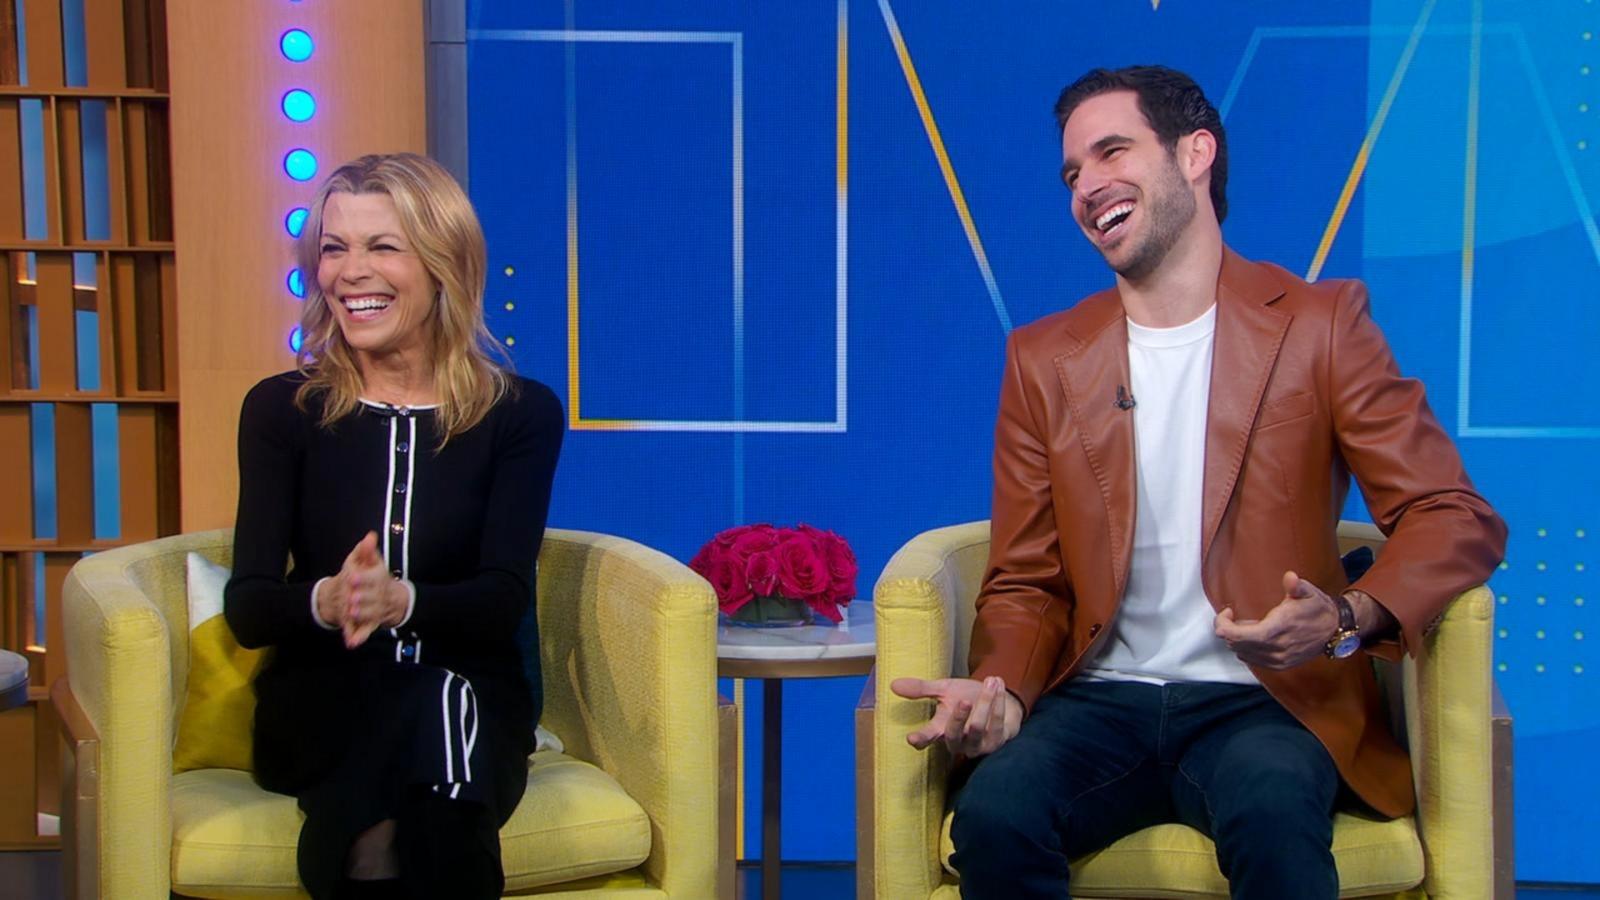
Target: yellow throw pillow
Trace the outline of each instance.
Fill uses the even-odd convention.
[[[191,551],[186,559],[189,618],[189,668],[185,700],[179,722],[174,755],[174,772],[205,768],[252,770],[252,732],[255,703],[252,680],[265,659],[265,650],[247,650],[239,645],[222,613],[224,589],[231,571]]]

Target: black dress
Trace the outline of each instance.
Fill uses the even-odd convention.
[[[303,377],[290,372],[260,381],[243,401],[239,434],[240,488],[232,577],[225,592],[225,616],[243,646],[274,648],[256,681],[255,774],[263,788],[296,796],[307,817],[299,840],[300,879],[315,898],[339,895],[353,838],[382,819],[396,819],[401,880],[411,896],[499,896],[502,883],[497,832],[521,799],[541,703],[537,654],[520,650],[538,645],[533,603],[535,565],[564,427],[562,406],[547,386],[515,377],[514,388],[480,423],[439,449],[433,410],[367,403],[326,429],[315,401],[303,412],[293,402]],[[311,596],[317,581],[338,573],[347,554],[368,531],[379,532],[379,549],[394,573],[415,585],[414,607],[401,627],[378,630],[356,650],[345,649],[340,632],[324,628],[314,617]]]

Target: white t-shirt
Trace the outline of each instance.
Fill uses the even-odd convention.
[[[1129,321],[1129,354],[1136,454],[1136,520],[1129,578],[1121,607],[1100,652],[1084,669],[1081,676],[1093,680],[1123,680],[1160,684],[1173,681],[1254,684],[1258,680],[1213,632],[1214,612],[1205,595],[1200,572],[1205,439],[1217,309],[1214,305],[1197,319],[1173,328],[1148,328]]]

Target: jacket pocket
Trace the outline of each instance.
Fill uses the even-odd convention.
[[[1254,431],[1259,432],[1270,427],[1299,419],[1310,415],[1314,408],[1314,395],[1310,392],[1302,392],[1270,401],[1263,405],[1258,413]]]

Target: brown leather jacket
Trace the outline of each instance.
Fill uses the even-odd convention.
[[[1485,581],[1503,555],[1507,528],[1469,481],[1453,443],[1431,413],[1420,382],[1401,376],[1383,335],[1369,315],[1366,289],[1357,281],[1329,280],[1310,285],[1275,265],[1248,262],[1225,248],[1219,286],[1203,486],[1202,581],[1213,608],[1232,606],[1240,620],[1260,618],[1281,600],[1283,571],[1293,569],[1331,594],[1347,588],[1334,534],[1353,472],[1362,487],[1375,522],[1390,539],[1376,564],[1354,585],[1379,601],[1401,622],[1399,643],[1369,648],[1384,657],[1418,647],[1454,595]],[[1000,675],[1028,709],[1046,692],[1075,674],[1108,632],[1126,588],[1135,523],[1134,416],[1113,403],[1129,380],[1126,317],[1114,288],[1011,333],[995,441],[991,553],[977,608],[969,659],[974,677]],[[1386,815],[1404,815],[1415,805],[1408,760],[1387,727],[1370,661],[1364,652],[1341,662],[1321,657],[1288,671],[1252,670],[1269,692],[1324,742],[1345,780],[1370,805]]]

